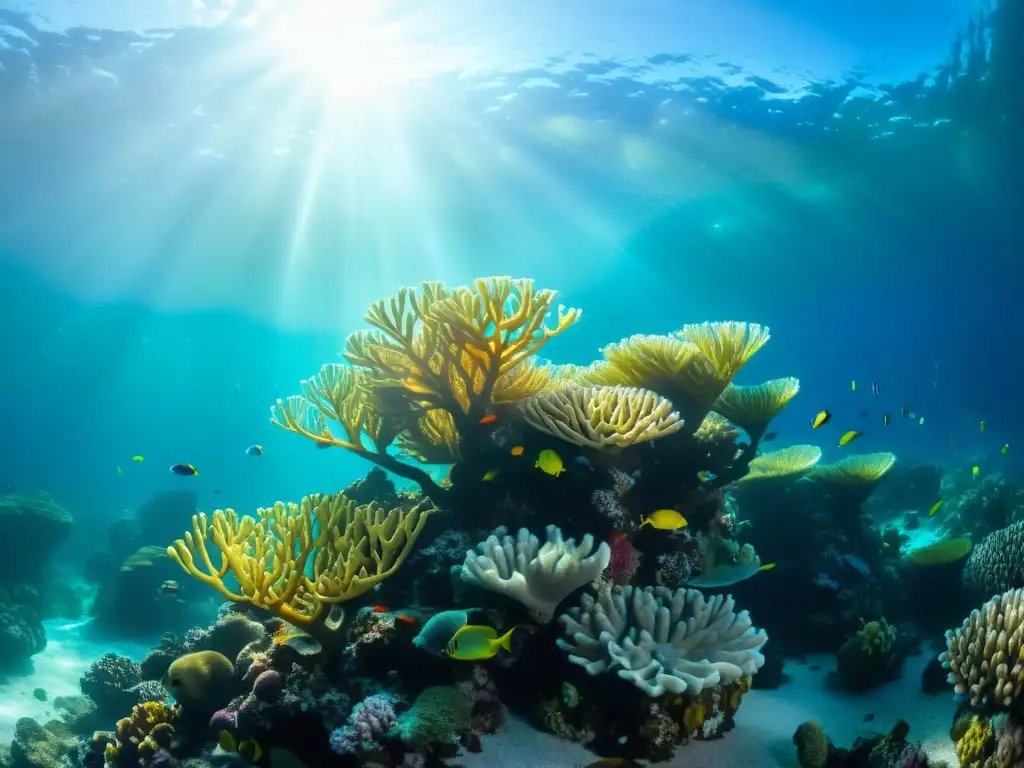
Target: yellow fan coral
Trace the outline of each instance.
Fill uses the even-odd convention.
[[[708,322],[697,324],[688,324],[677,334],[680,338],[695,345],[711,363],[720,380],[729,382],[755,353],[761,349],[770,338],[769,328],[757,324],[731,321],[729,322]]]
[[[739,430],[724,417],[714,412],[710,412],[705,417],[696,431],[693,435],[693,439],[699,443],[723,443],[731,441],[739,436]]]
[[[386,511],[372,504],[358,507],[341,494],[306,497],[299,504],[278,502],[271,508],[258,510],[258,519],[237,515],[234,510],[216,510],[210,520],[204,513],[193,517],[193,529],[166,551],[189,574],[210,586],[228,600],[246,602],[269,610],[289,622],[312,629],[324,621],[324,607],[358,597],[395,572],[408,556],[429,515],[436,509],[426,500],[407,510],[399,508]],[[229,571],[239,583],[239,592],[232,591],[223,581]],[[208,550],[208,541],[220,550],[220,565],[215,565]]]
[[[794,377],[775,379],[755,386],[738,386],[730,383],[714,403],[713,409],[746,431],[752,442],[757,443],[767,430],[769,424],[799,391],[799,381]]]
[[[896,458],[894,454],[886,452],[875,453],[850,456],[832,464],[816,466],[808,476],[813,479],[833,484],[844,485],[863,485],[875,483],[884,476],[891,468],[895,464]]]
[[[795,445],[775,451],[761,454],[750,462],[748,474],[741,478],[738,482],[744,483],[759,480],[788,477],[796,478],[805,474],[815,466],[820,460],[822,452],[819,447],[811,445]]]
[[[943,540],[911,550],[906,556],[908,561],[917,565],[928,566],[944,565],[961,559],[969,554],[972,548],[972,543],[970,537],[959,537]]]
[[[669,435],[679,430],[683,423],[678,413],[673,411],[671,403],[653,392],[637,388],[617,387],[569,387],[564,389],[537,394],[522,401],[519,408],[525,419],[532,427],[574,444],[594,448],[623,447]]]

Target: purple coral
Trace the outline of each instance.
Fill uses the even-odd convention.
[[[278,671],[272,669],[268,669],[260,674],[256,679],[253,686],[252,691],[253,696],[258,700],[264,702],[272,701],[280,696],[284,687],[284,682],[282,677]]]
[[[370,695],[357,704],[349,717],[348,725],[332,732],[330,738],[331,746],[334,752],[340,755],[356,754],[362,745],[371,744],[384,735],[391,729],[397,718],[394,707],[395,699],[388,693]]]

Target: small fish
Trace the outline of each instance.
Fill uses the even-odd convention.
[[[316,442],[314,446],[318,449],[327,449],[333,447],[332,443],[322,442]]]
[[[389,613],[390,611],[389,607],[385,605],[372,605],[371,608],[371,612],[376,613]]]
[[[869,414],[869,412],[865,409],[861,409],[859,412],[859,416],[862,418],[867,418]]]
[[[852,554],[844,554],[839,558],[859,573],[863,578],[869,578],[871,573],[870,568],[864,560]]]
[[[259,456],[263,454],[263,448],[260,444],[255,444],[248,447],[245,451],[245,455],[250,456]]]
[[[697,473],[698,480],[702,483],[706,483],[714,481],[717,477],[716,473],[706,470],[702,470]]]
[[[928,514],[930,517],[935,515],[943,505],[943,501],[944,500],[940,499],[933,504],[930,508]]]
[[[1001,448],[1001,452],[1003,455],[1007,455],[1009,450],[1009,443],[1005,443]]]
[[[135,455],[131,458],[133,462],[142,462],[146,459],[141,455]]]
[[[177,594],[180,590],[180,586],[175,580],[167,580],[162,583],[159,588],[159,592],[162,594]]]
[[[121,475],[123,474],[123,471],[121,467],[117,465],[116,469],[118,474]]]
[[[972,476],[976,478],[979,476],[980,472],[980,467],[976,465],[972,467]]]
[[[851,430],[843,434],[838,441],[838,446],[843,447],[849,444],[859,437],[863,435],[863,431]]]
[[[813,579],[813,583],[818,586],[834,590],[840,590],[840,584],[834,579],[822,573],[818,573]]]
[[[933,381],[933,388],[938,388],[939,384],[938,381]]]
[[[262,756],[262,750],[258,742],[254,740],[243,740],[238,745],[238,753],[250,763],[257,764]]]
[[[489,626],[467,624],[459,629],[450,640],[445,650],[445,655],[453,659],[465,661],[476,661],[490,659],[497,655],[500,648],[512,653],[511,636],[516,627],[512,627],[503,636],[499,638],[495,629]]]
[[[982,403],[981,408],[982,412],[983,412],[987,411],[988,403],[987,399],[984,399]]]
[[[762,438],[762,442],[769,442],[775,440],[778,436],[778,432],[774,431],[771,431],[764,434]]]
[[[851,382],[851,391],[856,391],[856,382],[857,381],[853,380]]]
[[[822,410],[814,417],[811,423],[811,428],[816,429],[828,423],[831,419],[831,413],[827,410]]]
[[[512,448],[510,452],[512,456],[517,457],[522,456],[525,450],[524,446],[518,445]]]
[[[891,422],[891,415],[889,414],[884,414],[883,417],[883,425],[886,427],[890,426]]]
[[[986,428],[986,421],[981,419],[980,424],[980,432],[984,433]]]
[[[566,471],[562,460],[558,453],[551,449],[544,449],[538,456],[535,467],[540,469],[547,474],[556,477]]]
[[[879,395],[880,393],[880,388],[878,383],[873,381],[872,386],[872,391],[873,395]]]
[[[496,478],[500,473],[500,469],[491,469],[482,476],[482,481],[489,482]]]
[[[218,488],[217,488],[213,490],[213,491],[214,494],[218,495],[222,494],[222,490]]]
[[[864,717],[864,722],[872,722],[875,718],[875,714],[873,713],[867,713]]]
[[[764,572],[772,570],[776,567],[777,563],[772,562],[762,565],[758,570],[758,572]]]
[[[911,412],[909,408],[904,406],[901,410],[901,414],[903,418],[910,418],[911,416]]]
[[[484,416],[478,421],[482,425],[487,425],[497,423],[499,420],[499,416],[493,413]]]
[[[648,524],[657,529],[662,530],[677,530],[684,527],[688,524],[684,516],[674,509],[660,509],[651,514],[641,522],[641,528]]]
[[[416,619],[407,615],[401,614],[395,616],[395,620],[402,623],[407,625],[414,626],[418,623]]]
[[[925,419],[924,417],[920,417],[919,421],[919,425],[924,425],[925,421]]]
[[[169,471],[180,476],[195,476],[199,474],[198,468],[190,464],[176,464],[171,466]]]

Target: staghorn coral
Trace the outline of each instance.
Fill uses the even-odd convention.
[[[569,639],[558,639],[558,646],[569,654],[569,661],[584,668],[591,676],[613,670],[650,696],[659,696],[666,692],[698,694],[706,687],[730,683],[759,669],[765,660],[759,649],[768,639],[764,631],[753,629],[748,612],[735,613],[731,596],[717,595],[707,599],[696,590],[679,589],[674,591],[663,587],[639,589],[628,586],[602,589],[596,599],[587,593],[581,597],[581,604],[559,617]]]
[[[203,514],[193,517],[193,531],[167,551],[188,573],[210,586],[231,601],[252,603],[312,632],[335,622],[324,608],[360,596],[395,572],[408,556],[429,515],[436,509],[426,500],[409,509],[396,508],[387,512],[373,505],[357,507],[341,494],[306,497],[299,504],[278,502],[271,508],[258,510],[259,520],[246,516],[240,517],[232,510],[216,510],[211,521]],[[206,547],[209,540],[221,551],[221,563],[215,566]],[[229,572],[239,581],[239,592],[231,591],[222,580]]]
[[[987,536],[975,547],[966,564],[962,574],[965,585],[990,594],[1014,588],[1024,587],[1024,521],[1018,521]]]
[[[597,449],[616,447],[620,448],[670,435],[682,428],[682,420],[669,401],[649,390],[617,386],[594,386],[590,387],[567,387],[559,390],[539,393],[519,402],[519,409],[527,422],[536,429],[576,445]]]
[[[940,661],[949,671],[948,679],[957,694],[968,696],[972,706],[986,705],[993,708],[1010,708],[1024,690],[1024,672],[1019,661],[1024,650],[1024,590],[1016,589],[995,596],[982,606],[981,610],[974,610],[958,629],[946,631],[947,650],[940,655]]]
[[[750,461],[748,474],[739,479],[739,483],[748,483],[754,481],[781,478],[797,479],[811,470],[820,460],[822,453],[820,447],[809,445],[793,445],[779,450],[763,453]]]
[[[738,386],[732,383],[724,390],[713,405],[713,410],[743,429],[753,443],[759,442],[767,430],[769,424],[799,391],[799,380],[790,377],[771,380],[755,386]]]
[[[326,365],[316,377],[302,384],[303,394],[278,401],[272,412],[272,423],[322,444],[340,446],[420,485],[424,492],[439,501],[445,493],[422,469],[406,464],[386,451],[400,435],[403,452],[422,458],[458,460],[466,442],[481,434],[480,420],[493,406],[512,403],[548,387],[552,374],[550,367],[536,366],[530,358],[552,338],[578,321],[581,311],[558,306],[555,324],[547,323],[556,292],[536,289],[532,280],[495,277],[475,280],[472,285],[449,289],[438,283],[423,283],[420,289],[402,288],[395,297],[374,302],[364,319],[374,328],[349,335],[344,355],[350,365]],[[336,436],[327,428],[327,420],[339,422],[344,436]]]
[[[477,546],[479,553],[468,551],[461,572],[461,579],[474,585],[509,596],[531,610],[539,622],[545,623],[550,621],[559,603],[577,589],[597,579],[609,564],[611,553],[607,543],[602,542],[593,554],[594,537],[586,535],[577,547],[573,539],[564,540],[558,526],[551,525],[546,528],[547,540],[543,545],[526,529],[520,529],[517,538],[491,536]]]

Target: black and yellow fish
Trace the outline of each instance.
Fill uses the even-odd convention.
[[[247,448],[245,452],[246,456],[259,456],[263,454],[263,447],[258,444],[254,444]]]
[[[831,420],[832,414],[827,410],[822,410],[816,414],[811,423],[811,429],[817,429],[827,424]]]
[[[176,464],[170,467],[170,472],[180,476],[195,476],[199,474],[198,468],[191,464]]]

